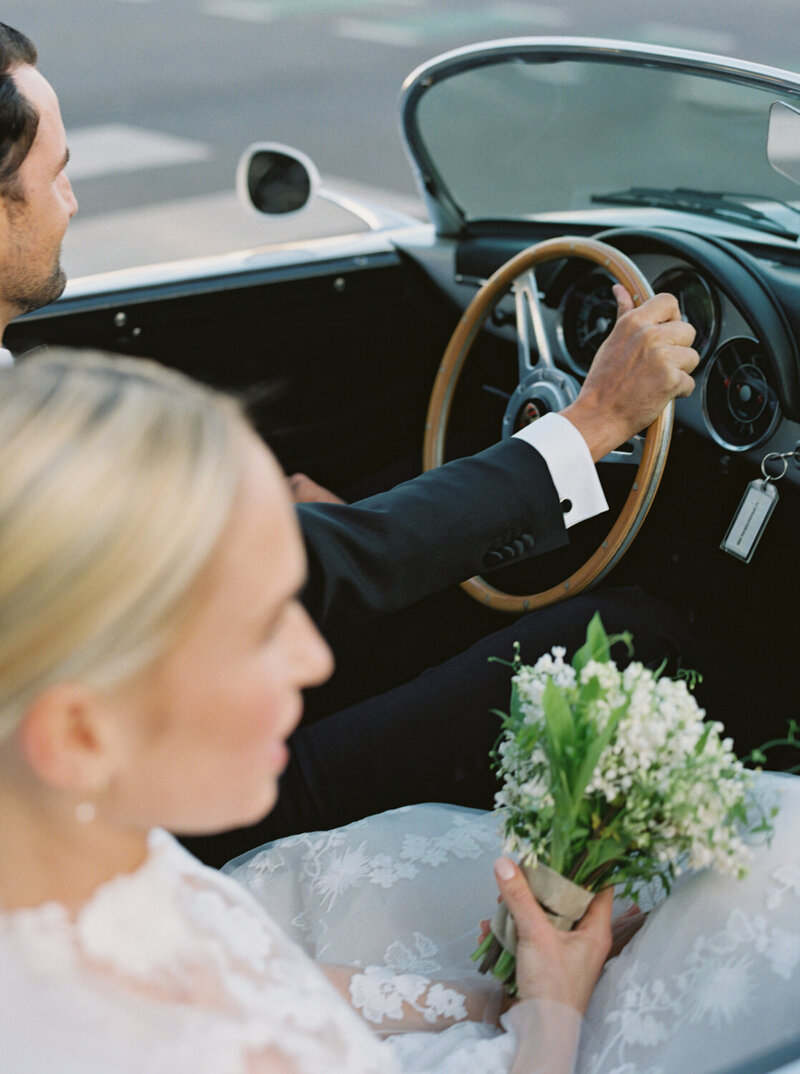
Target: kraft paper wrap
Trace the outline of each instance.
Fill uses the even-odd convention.
[[[585,912],[594,895],[545,866],[540,864],[532,867],[520,866],[527,879],[536,898],[556,928],[562,931],[569,931]],[[515,955],[517,946],[517,929],[505,903],[501,903],[491,922],[492,933],[507,951]]]

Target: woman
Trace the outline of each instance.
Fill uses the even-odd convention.
[[[203,833],[253,822],[273,806],[287,756],[285,740],[301,718],[301,689],[322,681],[331,671],[331,654],[296,599],[304,577],[304,557],[284,477],[232,402],[148,363],[90,355],[52,353],[0,372],[0,879],[0,1023],[5,1066],[16,1072],[212,1072],[218,1074],[395,1070],[395,1057],[367,1029],[333,986],[235,882],[199,865],[162,830]],[[509,1033],[448,1043],[448,1056],[480,1052],[480,1069],[557,1073],[570,1069],[581,1017],[609,948],[611,893],[598,895],[578,930],[565,936],[551,929],[513,863],[501,857],[496,866],[497,884],[518,922],[520,1001],[504,1017]],[[412,990],[405,974],[393,1028],[453,1024],[467,1013],[479,1020],[496,1015],[496,992],[479,987],[472,997],[418,976]],[[332,968],[329,979],[358,1001],[365,973]]]

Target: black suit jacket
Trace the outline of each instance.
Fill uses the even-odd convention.
[[[567,544],[563,513],[550,474],[542,456],[529,445],[512,437],[476,455],[451,462],[392,489],[352,505],[302,504],[297,509],[307,549],[309,576],[302,600],[325,635],[338,635],[368,618],[397,611],[439,590],[490,569]]]

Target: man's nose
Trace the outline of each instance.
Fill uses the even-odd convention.
[[[67,179],[68,188],[67,195],[68,193],[69,211],[69,218],[72,219],[78,211],[78,202],[69,179]]]

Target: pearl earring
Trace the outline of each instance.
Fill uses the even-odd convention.
[[[96,818],[97,812],[96,807],[92,801],[83,801],[76,806],[75,811],[75,816],[77,821],[83,824],[89,824]]]

